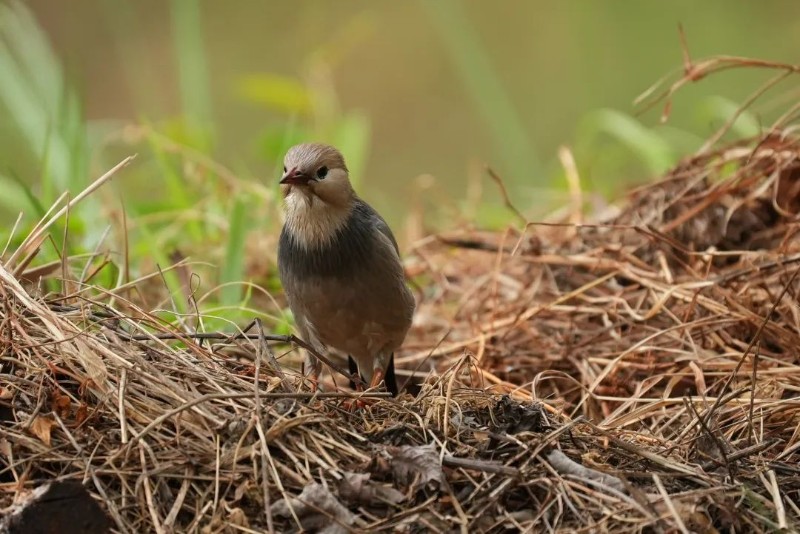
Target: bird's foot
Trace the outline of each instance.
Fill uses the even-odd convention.
[[[368,405],[364,399],[351,399],[344,401],[343,406],[342,404],[343,409],[349,412],[354,412],[360,410],[365,409]]]
[[[310,392],[316,394],[319,389],[319,375],[315,373],[311,373],[308,377]]]
[[[348,400],[343,403],[344,410],[353,411],[366,408],[376,403],[378,399],[370,398],[360,398],[356,399]],[[376,390],[378,387],[384,379],[384,372],[379,369],[375,369],[369,388],[371,390]],[[360,381],[356,386],[356,391],[361,392],[365,391]]]
[[[364,409],[368,408],[376,403],[378,399],[370,398],[356,398],[344,401],[342,406],[346,411],[353,412]]]

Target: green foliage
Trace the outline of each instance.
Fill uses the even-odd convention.
[[[285,324],[283,313],[269,315],[247,306],[254,294],[241,283],[245,278],[246,245],[256,221],[263,229],[276,226],[277,211],[272,192],[225,169],[211,159],[213,125],[204,56],[199,5],[195,0],[175,0],[172,5],[176,56],[179,67],[183,115],[177,119],[156,124],[144,119],[136,127],[136,135],[113,150],[127,154],[139,152],[139,158],[109,185],[91,195],[69,213],[67,249],[45,243],[38,255],[37,264],[58,261],[62,254],[76,259],[100,246],[100,252],[111,246],[111,262],[103,266],[99,258],[90,261],[92,268],[82,268],[70,260],[74,277],[80,279],[102,266],[90,282],[112,288],[121,282],[122,241],[105,239],[109,226],[117,226],[121,220],[111,215],[119,206],[114,190],[122,198],[129,218],[128,231],[131,278],[161,271],[154,284],[165,286],[167,300],[156,304],[168,320],[178,320],[194,311],[178,271],[170,268],[180,256],[194,256],[204,262],[192,262],[192,269],[199,277],[208,293],[203,309],[224,314],[221,323],[258,316]],[[0,104],[6,113],[3,125],[21,145],[25,155],[5,153],[4,161],[14,162],[0,173],[0,206],[12,214],[21,209],[23,220],[11,242],[11,252],[65,190],[75,196],[90,182],[88,127],[75,92],[41,29],[22,3],[0,4]],[[64,231],[57,224],[51,233],[56,237]],[[263,262],[270,263],[275,253],[266,253]],[[21,178],[30,176],[36,170],[37,180]],[[93,172],[105,172],[105,164]],[[10,237],[1,231],[0,240]]]
[[[248,227],[246,205],[244,199],[240,196],[234,200],[233,207],[230,213],[230,218],[228,226],[228,236],[223,268],[221,275],[220,284],[226,284],[221,291],[221,302],[225,305],[232,305],[240,300],[240,288],[235,284],[244,279],[244,260],[246,252],[245,245]]]
[[[7,120],[13,128],[13,133],[22,141],[27,152],[40,164],[43,193],[52,193],[53,189],[66,190],[73,184],[77,173],[85,167],[85,155],[73,153],[71,149],[82,144],[75,137],[80,134],[80,123],[75,125],[80,114],[77,99],[67,88],[59,62],[48,45],[45,36],[28,10],[18,1],[0,4],[0,80],[0,99]]]
[[[240,77],[235,83],[235,91],[239,98],[267,114],[277,114],[280,120],[265,121],[266,125],[261,133],[258,148],[259,153],[274,169],[272,176],[277,177],[282,166],[282,158],[288,148],[297,143],[312,140],[336,145],[346,156],[352,180],[358,189],[369,155],[371,132],[371,124],[368,115],[357,109],[343,109],[334,88],[331,71],[334,64],[347,54],[366,35],[372,30],[372,22],[369,17],[357,17],[345,23],[307,57],[297,77],[268,72],[251,73]]]
[[[29,184],[25,183],[15,172],[11,171],[9,176],[0,175],[0,187],[4,193],[0,198],[0,202],[10,212],[21,208],[29,211],[35,216],[40,218],[44,216],[46,209],[42,204],[39,198],[33,191]]]
[[[575,151],[583,179],[590,190],[598,191],[611,198],[616,196],[629,185],[662,175],[677,164],[681,156],[695,152],[702,146],[705,140],[687,131],[660,124],[649,126],[633,116],[611,109],[601,109],[587,114],[580,123],[576,136]],[[715,128],[720,128],[738,114],[731,126],[729,138],[746,138],[757,135],[760,130],[758,122],[751,112],[740,110],[738,105],[721,97],[711,97],[701,102],[695,113],[698,124],[708,124]],[[557,181],[564,184],[563,169],[557,173]]]
[[[162,196],[162,200],[168,200],[164,208],[178,213],[189,211],[197,200],[195,193],[186,183],[185,177],[180,168],[182,161],[178,157],[177,161],[169,155],[163,143],[164,137],[149,129],[146,136],[157,164],[157,174],[165,187],[166,195]],[[204,232],[200,222],[193,218],[185,221],[183,228],[192,240],[198,242],[203,239]]]
[[[672,148],[657,132],[630,116],[615,110],[605,109],[595,111],[583,120],[578,135],[578,146],[594,144],[601,135],[608,135],[616,141],[629,149],[644,165],[651,174],[660,175],[676,163],[677,157]]]
[[[89,154],[86,127],[79,98],[64,76],[63,69],[51,48],[43,32],[24,4],[15,1],[0,4],[0,109],[4,117],[3,124],[11,141],[0,147],[0,159],[5,162],[0,170],[0,185],[3,191],[1,204],[14,216],[20,211],[27,216],[26,221],[36,220],[65,191],[75,196],[87,183]],[[90,198],[71,214],[70,225],[73,240],[87,246],[101,235],[100,210],[96,200]],[[43,261],[57,260],[57,251],[47,246],[39,255]],[[34,186],[19,177],[33,174],[39,176]],[[12,244],[20,239],[18,234]]]
[[[698,107],[697,114],[697,119],[698,123],[705,123],[720,126],[728,121],[738,113],[741,104],[720,96],[710,96],[703,100]],[[732,124],[730,133],[732,138],[749,138],[758,135],[761,130],[759,122],[752,112],[746,111],[740,114]]]

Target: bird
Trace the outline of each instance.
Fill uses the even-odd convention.
[[[411,326],[415,307],[415,299],[407,285],[397,242],[388,224],[371,206],[357,195],[351,183],[344,157],[336,147],[320,143],[303,143],[291,147],[286,153],[280,182],[285,218],[278,245],[278,272],[299,335],[320,354],[327,357],[331,349],[347,355],[351,373],[358,372],[362,381],[374,389],[382,383],[394,397],[398,394],[393,355],[402,344]],[[312,391],[317,391],[322,362],[307,350],[303,373],[309,378]]]

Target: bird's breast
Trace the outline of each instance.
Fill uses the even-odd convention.
[[[317,277],[347,277],[356,275],[373,254],[376,243],[369,233],[369,229],[360,227],[352,221],[331,232],[330,238],[313,243],[304,239],[297,234],[299,226],[285,225],[280,235],[278,257],[281,278],[295,278],[300,280]]]

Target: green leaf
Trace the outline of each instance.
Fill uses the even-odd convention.
[[[582,122],[579,128],[579,136],[580,142],[584,147],[595,145],[599,137],[604,134],[609,135],[625,146],[640,159],[652,174],[659,175],[671,168],[677,161],[677,156],[670,145],[656,133],[642,125],[639,121],[630,116],[613,109],[601,109],[588,114]]]
[[[152,129],[148,129],[147,138],[155,156],[159,171],[158,175],[166,187],[165,198],[169,199],[170,208],[180,211],[188,211],[192,209],[194,204],[190,188],[186,186],[182,176],[171,162],[165,149],[162,145],[163,141]],[[195,219],[188,219],[185,224],[190,237],[196,242],[203,240],[203,232],[200,224]]]
[[[187,312],[188,308],[188,303],[185,299],[181,287],[181,283],[177,273],[173,270],[166,269],[174,263],[166,254],[166,251],[155,234],[149,226],[141,221],[140,214],[136,212],[136,207],[134,206],[128,209],[132,219],[140,219],[136,229],[141,232],[141,236],[135,242],[135,247],[132,251],[132,257],[149,257],[162,269],[163,275],[163,279],[172,298],[171,302],[175,305],[175,312],[182,314]]]
[[[60,135],[53,135],[53,124],[64,85],[60,66],[55,59],[44,34],[26,7],[17,1],[8,4],[0,3],[0,102],[7,116],[15,126],[21,138],[25,140],[30,154],[41,160],[48,151],[49,168],[55,175],[54,179],[61,190],[66,188],[70,154]]]
[[[313,110],[311,95],[302,82],[294,78],[273,74],[253,74],[240,78],[237,84],[238,94],[245,100],[287,113],[293,113],[305,115],[310,115]]]
[[[371,124],[367,115],[359,112],[350,112],[335,125],[331,141],[345,155],[353,184],[357,189],[366,167],[368,157],[371,128]]]
[[[12,174],[11,177],[0,175],[0,189],[3,193],[0,197],[0,204],[6,207],[10,212],[14,213],[32,211],[37,218],[41,218],[46,211],[28,185],[22,182],[16,175]]]
[[[760,135],[761,131],[759,122],[754,114],[748,110],[740,111],[741,104],[721,96],[711,96],[703,100],[699,108],[699,119],[701,124],[715,124],[720,126],[725,123],[738,112],[741,112],[734,122],[731,127],[731,131],[737,138],[748,138]]]

